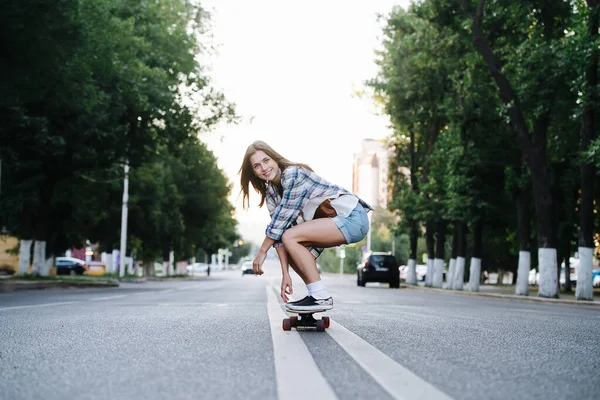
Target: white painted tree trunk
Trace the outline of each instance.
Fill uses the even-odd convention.
[[[46,259],[45,253],[46,253],[46,241],[39,241],[35,240],[34,246],[32,272],[33,275],[47,276],[49,275],[48,271],[45,271]]]
[[[163,275],[165,276],[169,276],[169,261],[163,261]]]
[[[425,286],[430,287],[432,286],[434,269],[434,259],[428,257],[427,262],[427,269],[425,282]]]
[[[540,276],[539,283],[539,297],[553,298],[558,297],[557,266],[557,256],[556,249],[552,248],[540,248],[538,252]]]
[[[55,262],[55,258],[53,255],[46,259],[45,264],[45,269],[47,272],[48,277],[50,274],[51,269],[54,267]]]
[[[29,273],[30,261],[30,254],[31,250],[32,240],[20,240],[19,258],[18,271],[18,276],[23,276]]]
[[[477,258],[471,258],[470,270],[469,289],[472,292],[478,292],[480,288],[481,266],[481,259]]]
[[[516,295],[521,295],[525,296],[529,294],[529,274],[531,267],[531,255],[529,251],[520,251],[519,256],[517,276],[516,290],[515,291]]]
[[[456,265],[456,259],[451,257],[450,261],[448,274],[446,278],[446,289],[453,289],[454,283],[454,276]]]
[[[464,275],[465,267],[465,261],[466,261],[464,257],[457,257],[456,262],[454,277],[454,281],[453,288],[455,290],[463,290]]]
[[[172,250],[169,254],[169,274],[170,276],[174,275],[174,253]]]
[[[119,272],[117,266],[117,261],[119,257],[119,250],[114,249],[112,253],[111,260],[111,267],[110,272],[117,273]]]
[[[579,247],[578,252],[580,261],[579,266],[576,270],[577,274],[577,282],[575,295],[577,300],[593,300],[593,283],[592,279],[593,259],[593,249],[589,248]]]
[[[434,261],[433,287],[440,288],[444,287],[443,286],[444,261],[443,259],[437,259],[437,257]]]
[[[412,285],[417,285],[416,274],[416,260],[414,259],[409,259],[408,262],[407,272],[406,279],[406,283]]]

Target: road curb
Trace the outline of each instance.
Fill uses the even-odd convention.
[[[600,301],[594,301],[559,299],[530,296],[524,296],[505,294],[497,293],[475,292],[445,289],[424,287],[409,285],[405,284],[401,284],[401,288],[405,288],[413,290],[418,290],[426,292],[428,291],[448,294],[469,295],[473,296],[486,297],[499,298],[511,300],[540,302],[583,306],[596,307],[600,307]]]
[[[78,281],[57,280],[55,281],[38,281],[16,280],[14,281],[0,281],[0,293],[4,293],[25,290],[61,289],[72,288],[88,288],[111,287],[119,287],[119,282],[115,280],[97,281],[84,282]]]

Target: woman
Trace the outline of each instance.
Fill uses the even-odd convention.
[[[281,297],[290,310],[305,311],[333,308],[333,300],[321,279],[316,266],[316,259],[321,253],[324,247],[331,247],[358,242],[367,235],[369,228],[367,213],[372,207],[342,187],[330,183],[314,173],[310,167],[304,164],[290,162],[262,141],[256,141],[247,148],[240,170],[244,209],[249,207],[249,183],[261,196],[259,207],[263,207],[265,200],[272,220],[267,227],[265,239],[253,263],[254,274],[263,275],[262,267],[269,247],[274,246],[279,257],[282,269]],[[289,297],[293,292],[288,263],[297,273],[307,286],[308,296],[301,300],[288,303]]]

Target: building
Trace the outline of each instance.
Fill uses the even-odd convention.
[[[388,189],[388,176],[390,152],[383,140],[369,139],[363,139],[361,153],[354,153],[352,191],[374,207],[377,206],[387,208],[389,196]]]

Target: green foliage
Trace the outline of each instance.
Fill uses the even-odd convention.
[[[11,57],[0,64],[0,118],[5,121],[0,128],[2,138],[0,152],[3,170],[0,222],[19,237],[47,240],[49,252],[59,252],[88,238],[99,241],[103,249],[110,250],[116,246],[119,234],[123,175],[123,164],[127,159],[131,166],[131,247],[147,259],[171,247],[182,256],[191,256],[197,247],[212,249],[236,239],[235,224],[227,197],[230,187],[214,158],[197,137],[224,119],[235,120],[234,108],[212,85],[196,57],[208,49],[203,39],[209,16],[196,2],[184,0],[60,0],[49,4],[40,0],[9,1],[0,17],[0,36]]]
[[[460,2],[449,0],[426,0],[413,3],[407,11],[395,7],[387,17],[387,23],[383,30],[382,50],[378,55],[379,74],[367,84],[374,88],[376,101],[382,103],[393,124],[394,132],[390,142],[395,155],[390,162],[390,182],[392,186],[390,209],[398,219],[390,225],[399,233],[408,233],[416,220],[421,228],[428,221],[483,221],[484,245],[488,264],[495,267],[511,261],[510,256],[518,251],[515,197],[532,185],[530,170],[521,168],[523,156],[510,123],[508,109],[499,98],[497,85],[481,55],[473,45],[471,27],[477,1],[466,1],[464,10]],[[564,243],[573,240],[579,182],[579,168],[582,159],[600,164],[600,141],[596,141],[582,157],[578,145],[583,105],[590,104],[598,93],[584,90],[585,65],[598,43],[587,35],[589,7],[583,1],[542,3],[537,1],[516,2],[501,0],[484,3],[483,30],[499,61],[498,65],[511,83],[530,132],[543,132],[547,145],[547,156],[556,203],[559,236]],[[411,161],[415,162],[412,176],[404,172],[411,167]]]

